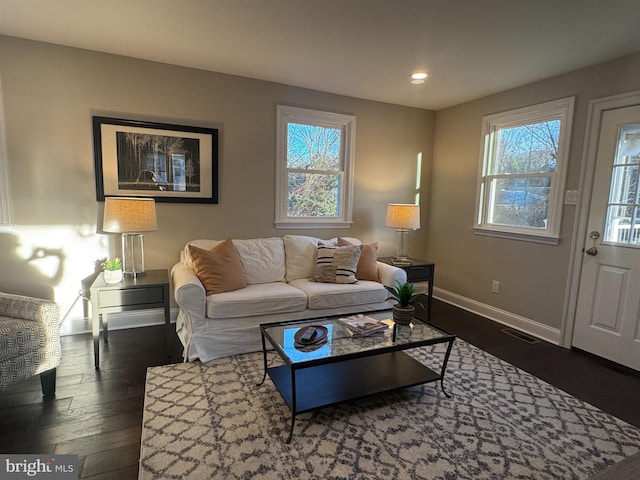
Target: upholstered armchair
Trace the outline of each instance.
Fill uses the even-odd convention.
[[[0,292],[0,391],[16,383],[36,375],[40,375],[43,394],[46,398],[55,394],[56,374],[56,367],[60,364],[61,356],[60,331],[60,315],[59,306],[54,301],[50,300],[5,293]]]

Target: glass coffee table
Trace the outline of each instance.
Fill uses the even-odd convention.
[[[414,318],[412,325],[397,325],[391,320],[393,312],[389,311],[368,312],[364,314],[389,325],[384,332],[365,337],[351,337],[337,319],[346,316],[269,323],[260,325],[264,360],[264,375],[259,385],[263,384],[268,374],[291,411],[291,427],[286,443],[291,441],[297,414],[377,393],[438,381],[444,394],[449,397],[444,388],[443,380],[451,349],[456,337],[430,324]],[[435,371],[406,354],[403,350],[443,343],[448,343],[439,371]],[[294,339],[296,332],[307,325],[324,326],[327,330],[327,341],[321,344],[300,346]],[[267,367],[267,341],[285,363],[272,367]]]

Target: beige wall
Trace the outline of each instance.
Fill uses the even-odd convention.
[[[357,99],[266,82],[0,36],[0,71],[5,109],[7,148],[15,229],[9,233],[0,233],[0,277],[20,275],[27,280],[44,275],[34,273],[36,265],[51,279],[56,269],[56,258],[37,259],[27,264],[24,260],[39,245],[64,253],[62,278],[53,278],[64,312],[76,295],[82,278],[93,272],[93,260],[119,252],[119,237],[95,234],[101,206],[95,199],[91,114],[101,114],[188,125],[220,128],[219,205],[158,203],[159,231],[145,235],[147,268],[170,268],[177,260],[180,249],[190,238],[244,238],[301,233],[327,238],[337,235],[357,236],[366,241],[381,241],[381,254],[393,254],[395,233],[383,225],[387,202],[412,202],[415,194],[416,158],[422,152],[424,186],[429,177],[435,112]],[[345,230],[283,231],[274,229],[275,123],[277,103],[356,115],[357,119],[353,228]],[[412,234],[412,255],[426,242],[427,229]],[[422,196],[427,199],[430,193],[423,186]],[[422,224],[428,221],[425,208]]]
[[[0,36],[0,61],[11,190],[15,227],[11,232],[0,232],[0,279],[40,279],[54,284],[64,313],[77,295],[80,280],[93,271],[93,260],[119,253],[119,237],[95,234],[102,207],[95,199],[91,114],[103,114],[172,123],[220,128],[219,205],[158,203],[159,231],[145,235],[147,268],[171,268],[185,242],[194,238],[243,238],[300,233],[321,236],[348,235],[381,242],[381,254],[393,254],[395,233],[384,227],[384,209],[388,202],[412,202],[415,194],[416,159],[422,154],[422,182],[423,228],[410,235],[410,253],[437,262],[436,288],[557,328],[561,322],[576,206],[564,206],[560,246],[552,246],[472,235],[482,115],[575,95],[576,101],[567,189],[578,189],[588,102],[592,99],[640,89],[640,55],[632,56],[436,112],[368,101],[272,83]],[[277,103],[357,115],[354,224],[350,230],[278,230],[274,229],[275,109]],[[37,246],[61,253],[63,270],[58,272],[56,256],[25,262]],[[492,279],[502,282],[499,295],[490,293]]]
[[[461,296],[555,328],[560,328],[565,298],[576,206],[564,205],[560,245],[554,246],[475,235],[471,228],[473,224],[481,137],[481,122],[483,115],[495,113],[569,96],[576,96],[576,102],[570,151],[570,160],[566,189],[578,190],[589,100],[640,89],[640,55],[635,55],[532,84],[437,112],[434,147],[427,245],[425,255],[437,264],[437,287]],[[500,280],[500,294],[491,293],[491,280]]]

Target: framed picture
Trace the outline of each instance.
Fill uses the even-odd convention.
[[[218,203],[218,129],[176,125],[93,116],[94,147],[97,201],[104,201],[105,196],[126,196],[154,198],[158,202]]]

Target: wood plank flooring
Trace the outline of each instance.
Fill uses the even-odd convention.
[[[137,478],[146,369],[151,366],[180,362],[181,349],[177,337],[172,338],[168,353],[165,346],[164,325],[109,332],[109,344],[101,350],[101,369],[94,370],[92,340],[88,334],[63,337],[63,361],[58,369],[57,392],[55,399],[43,401],[38,378],[33,378],[0,393],[0,453],[51,453],[79,455],[81,478],[98,480],[111,479],[125,480]],[[640,428],[640,374],[582,352],[566,350],[544,342],[529,344],[502,332],[504,326],[435,300],[432,321],[463,339]]]
[[[175,336],[170,344],[171,358],[167,355],[164,326],[109,331],[109,343],[101,349],[101,369],[95,370],[91,335],[87,334],[62,337],[63,359],[57,373],[56,399],[43,401],[38,377],[30,379],[0,393],[0,453],[50,453],[79,455],[80,478],[125,480],[137,478],[144,395],[144,385],[147,367],[181,361],[179,341]]]

